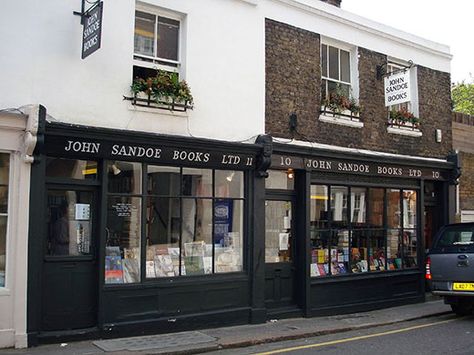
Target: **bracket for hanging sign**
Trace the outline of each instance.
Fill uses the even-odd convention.
[[[101,0],[95,1],[82,0],[81,5],[81,12],[74,11],[73,14],[81,17],[81,23],[83,27],[82,53],[81,58],[84,59],[101,47],[101,42],[102,18],[103,4]],[[88,9],[85,9],[86,3],[90,5]]]
[[[397,69],[390,72],[386,72],[387,64],[387,63],[382,64],[376,66],[376,76],[378,80],[380,80],[385,77],[388,76],[393,75],[402,71],[405,72],[414,66],[414,64],[412,60],[408,60],[408,65],[403,65],[397,64],[397,65],[403,67]]]

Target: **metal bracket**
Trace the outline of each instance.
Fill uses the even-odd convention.
[[[400,65],[404,68],[397,69],[391,72],[386,72],[387,63],[384,63],[376,66],[376,76],[378,80],[380,80],[386,76],[392,75],[402,71],[405,72],[414,66],[413,60],[409,60],[408,62],[408,66],[402,65]]]
[[[81,25],[85,24],[84,23],[84,19],[85,19],[90,16],[89,15],[88,12],[95,6],[99,3],[100,0],[95,1],[91,2],[87,0],[81,0],[81,11],[73,11],[73,15],[80,16],[81,18]],[[85,9],[86,5],[86,2],[91,5],[87,10]]]

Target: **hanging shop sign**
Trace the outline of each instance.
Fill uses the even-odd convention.
[[[272,155],[272,168],[283,168],[302,169],[312,171],[318,171],[336,173],[385,177],[392,177],[437,180],[445,180],[449,179],[449,172],[436,169],[431,169],[423,167],[410,166],[406,166],[395,164],[375,163],[350,160],[317,158],[307,158],[291,156],[277,155]]]
[[[216,167],[226,169],[255,169],[255,155],[200,149],[187,149],[180,147],[174,147],[166,145],[155,145],[135,143],[120,143],[108,141],[97,141],[85,139],[71,139],[70,137],[54,136],[46,136],[45,143],[46,154],[50,155],[79,158],[83,158],[93,160],[102,158],[114,160],[137,161],[144,161],[159,164],[167,164],[204,167],[202,166]]]
[[[411,88],[410,83],[410,70],[401,70],[384,78],[385,106],[389,106],[407,102],[411,101],[410,92]]]
[[[103,3],[99,2],[84,13],[83,18],[83,31],[82,54],[82,59],[84,59],[99,49],[101,45],[102,19]]]

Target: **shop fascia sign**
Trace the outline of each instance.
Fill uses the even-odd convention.
[[[314,171],[324,171],[334,173],[338,173],[359,175],[374,176],[391,177],[438,180],[448,180],[448,172],[439,170],[413,166],[404,166],[396,164],[389,164],[350,160],[337,159],[311,158],[280,155],[272,155],[272,168],[299,169]]]
[[[411,97],[410,92],[411,92],[410,77],[410,70],[406,69],[397,71],[384,77],[385,106],[389,106],[403,103],[411,101]]]
[[[103,1],[95,1],[89,9],[85,10],[85,1],[87,0],[82,0],[81,12],[72,12],[76,15],[81,16],[81,23],[83,26],[82,45],[81,58],[84,59],[96,51],[101,47],[102,20],[103,8]]]
[[[255,155],[200,149],[185,149],[181,147],[176,147],[135,143],[116,143],[108,141],[96,141],[84,139],[72,139],[65,137],[58,137],[50,136],[45,140],[46,154],[57,155],[75,158],[86,158],[92,160],[102,158],[114,160],[135,161],[143,161],[160,164],[161,163],[177,165],[218,167],[232,169],[253,169],[255,166]]]

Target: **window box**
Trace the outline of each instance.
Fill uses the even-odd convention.
[[[132,104],[137,106],[183,112],[193,108],[193,98],[189,87],[185,80],[179,81],[177,73],[169,72],[158,70],[156,76],[145,79],[140,78],[136,78],[131,85],[131,90],[132,96],[124,96],[124,100],[129,100]]]
[[[417,137],[422,135],[420,128],[420,118],[416,117],[413,113],[410,112],[405,108],[398,109],[400,110],[393,109],[389,111],[388,118],[388,132],[398,134],[413,136]]]

